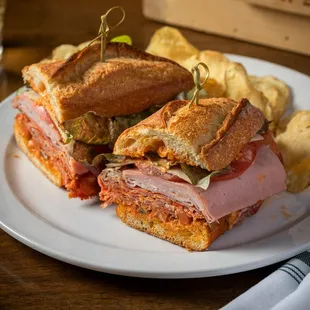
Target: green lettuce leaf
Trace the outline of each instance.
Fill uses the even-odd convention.
[[[125,44],[132,45],[132,40],[130,36],[126,35],[119,35],[121,36],[117,36],[111,39],[110,42],[127,43]]]
[[[189,183],[197,187],[199,187],[205,190],[209,187],[211,179],[211,177],[221,175],[227,172],[228,168],[223,169],[219,171],[216,171],[210,172],[201,168],[197,167],[193,167],[182,163],[180,168],[172,168],[167,171],[169,173],[175,175]]]
[[[209,174],[205,177],[201,179],[195,184],[193,184],[191,180],[188,176],[182,169],[178,168],[173,168],[168,170],[168,173],[175,175],[189,183],[197,187],[199,187],[205,190],[209,187],[211,178],[212,176],[217,174],[218,172],[216,171]]]
[[[114,144],[117,139],[122,132],[128,128],[129,128],[137,124],[154,113],[162,107],[162,106],[155,105],[146,110],[142,111],[138,113],[122,116],[120,116],[114,117],[113,125],[111,131],[111,143]]]
[[[93,112],[89,112],[79,117],[71,120],[69,120],[64,122],[63,125],[65,129],[70,135],[75,140],[83,142],[89,144],[107,144],[111,141],[111,136],[110,131],[112,126],[112,122],[111,118],[104,116],[100,116]]]
[[[122,155],[118,155],[111,153],[104,153],[106,154],[101,154],[105,159],[112,163],[120,163],[125,161],[126,160],[126,156]]]
[[[103,155],[104,154],[98,154],[98,149],[96,149],[96,146],[92,145],[86,144],[82,142],[72,140],[71,142],[66,145],[67,150],[68,154],[74,158],[77,162],[81,163],[90,169],[93,173],[98,174],[104,169],[105,165],[108,161],[107,160]]]
[[[210,174],[210,172],[206,170],[199,167],[196,167],[190,166],[186,164],[181,164],[181,168],[191,181],[191,184],[195,185],[198,184],[199,181]]]
[[[220,171],[214,171],[212,172],[208,175],[202,179],[200,180],[199,181],[196,186],[201,188],[205,190],[209,187],[212,175],[213,176],[219,175]]]
[[[92,146],[88,145],[87,144],[72,140],[68,145],[68,153],[77,161],[84,164],[91,164],[95,156],[95,152]]]
[[[92,166],[99,166],[105,164],[106,164],[107,161],[105,156],[104,155],[106,154],[100,154],[96,155],[93,159],[91,163]]]
[[[88,164],[91,165],[94,159],[98,154],[98,152],[95,147],[96,146],[86,144],[78,141],[72,140],[72,141],[65,145],[65,146],[67,153],[77,161],[84,164]]]
[[[181,179],[182,179],[191,184],[192,184],[191,180],[190,179],[184,172],[181,168],[172,168],[167,171],[168,173],[176,176],[180,178]]]
[[[89,144],[98,144],[96,145],[108,144],[113,145],[121,133],[128,128],[133,126],[140,122],[161,108],[161,106],[154,106],[142,112],[124,116],[119,116],[111,118],[109,117],[98,115],[94,112],[89,112],[77,118],[63,122],[63,126],[68,136],[68,141],[69,143],[72,139],[78,141],[83,142]]]
[[[106,167],[111,168],[118,168],[129,165],[133,164],[139,160],[137,159],[126,159],[125,161],[117,163],[113,163],[111,162],[106,164]]]
[[[132,118],[129,116],[120,116],[118,117],[114,117],[113,124],[111,130],[111,143],[114,144],[122,132],[128,128],[133,126],[135,125],[143,119],[137,118]]]
[[[141,121],[148,117],[154,113],[162,107],[163,106],[154,105],[156,106],[153,106],[148,109],[137,113],[124,116],[119,116],[115,117],[115,121],[118,123],[121,128],[125,128],[126,129],[133,126],[137,124]]]

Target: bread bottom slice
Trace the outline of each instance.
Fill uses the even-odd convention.
[[[63,179],[61,173],[52,166],[50,162],[43,157],[40,153],[29,147],[29,140],[24,133],[22,128],[22,124],[16,118],[14,125],[14,133],[17,144],[21,150],[25,153],[30,160],[48,179],[53,182],[56,186],[61,187],[63,186]]]
[[[133,212],[133,208],[131,206],[123,204],[119,204],[116,209],[116,213],[121,220],[128,225],[134,228],[154,236],[186,248],[187,250],[194,251],[204,251],[210,246],[212,242],[220,236],[226,231],[232,228],[237,221],[238,217],[238,212],[235,212],[227,216],[222,218],[217,222],[208,225],[205,220],[198,219],[193,221],[188,225],[181,225],[177,219],[171,219],[165,223],[156,217],[151,218],[148,214],[142,214],[138,212]]]

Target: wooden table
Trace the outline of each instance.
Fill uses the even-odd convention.
[[[153,309],[218,309],[259,281],[273,271],[278,265],[268,267],[239,274],[212,278],[177,280],[159,280],[131,278],[100,273],[76,267],[54,260],[31,249],[18,242],[0,230],[0,309]],[[97,26],[93,26],[92,31],[66,33],[60,34],[57,27],[55,31],[35,30],[36,23],[32,21],[33,29],[26,29],[21,19],[33,15],[34,19],[40,19],[41,15],[37,13],[40,0],[23,1],[11,0],[8,8],[7,25],[4,36],[6,43],[2,63],[3,71],[0,78],[0,101],[22,85],[20,70],[26,65],[38,61],[44,57],[48,56],[53,46],[64,42],[71,43],[77,43],[91,38],[96,34]],[[295,54],[234,40],[187,30],[182,30],[186,37],[200,49],[211,49],[260,58],[284,65],[310,75],[310,57]],[[133,37],[135,45],[140,48],[145,48],[151,35],[161,24],[145,20],[141,12],[141,5],[140,0],[130,1],[118,1],[126,10],[128,18],[136,23],[126,23],[116,34],[128,32]],[[15,13],[19,16],[20,29],[14,22]],[[115,2],[105,1],[104,11]],[[43,14],[45,19],[46,29],[50,30],[47,15]],[[61,19],[59,28],[66,21]],[[51,5],[58,1],[49,1]],[[73,6],[74,0],[69,1]],[[80,5],[83,1],[77,1]]]

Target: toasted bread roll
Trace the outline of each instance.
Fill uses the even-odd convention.
[[[153,105],[165,103],[179,93],[183,91],[189,91],[193,86],[192,76],[188,71],[174,62],[164,58],[151,55],[137,50],[127,44],[115,43],[108,43],[106,51],[106,62],[100,62],[100,44],[95,44],[74,54],[68,59],[49,62],[42,62],[25,67],[22,72],[25,81],[50,104],[47,108],[60,124],[67,120],[75,118],[92,110],[100,115],[111,116],[126,115],[136,113],[146,109]]]
[[[132,207],[122,204],[118,204],[116,211],[118,216],[123,222],[132,227],[141,231],[186,248],[187,250],[196,251],[205,251],[211,244],[215,240],[226,231],[232,228],[236,221],[238,212],[233,213],[215,222],[211,225],[207,225],[204,220],[194,220],[188,225],[183,225],[179,223],[177,219],[172,219],[166,222],[164,222],[155,217],[151,221],[148,214],[132,213]]]
[[[201,99],[199,105],[193,105],[189,107],[188,101],[173,101],[169,103],[160,110],[135,126],[128,129],[121,134],[116,143],[114,149],[115,154],[133,157],[142,157],[149,152],[158,153],[159,156],[194,166],[199,166],[210,171],[223,169],[228,166],[244,147],[264,124],[264,115],[259,109],[252,106],[246,98],[238,102],[225,98],[213,98],[211,99]]]

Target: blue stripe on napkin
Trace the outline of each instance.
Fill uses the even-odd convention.
[[[308,251],[305,252],[300,254],[295,257],[295,258],[300,260],[306,264],[306,265],[310,267],[310,252]]]

